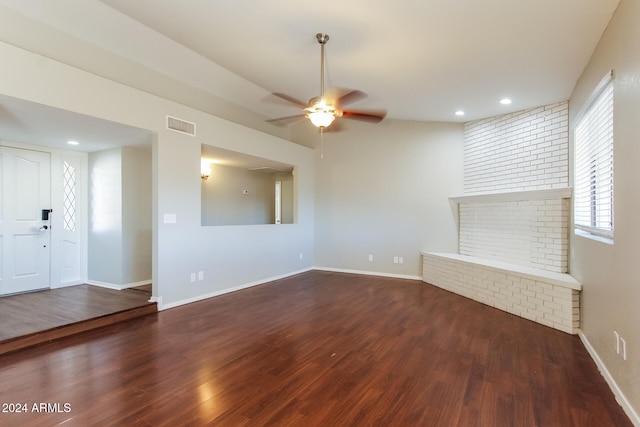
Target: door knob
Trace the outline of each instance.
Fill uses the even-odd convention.
[[[39,230],[42,231],[46,231],[49,227],[46,225],[44,225],[40,227]]]

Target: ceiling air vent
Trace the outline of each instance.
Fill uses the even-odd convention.
[[[196,124],[191,122],[176,118],[175,117],[167,116],[167,129],[192,136],[196,136]]]

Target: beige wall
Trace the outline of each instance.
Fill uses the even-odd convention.
[[[348,121],[343,132],[327,133],[323,146],[324,158],[316,157],[315,265],[322,268],[363,271],[415,277],[421,274],[420,251],[457,252],[457,226],[448,197],[462,194],[462,173],[463,125],[456,123],[432,123],[392,120],[386,120],[378,124]],[[394,264],[395,256],[403,258],[404,264]],[[369,255],[373,255],[373,261],[369,261]]]
[[[122,238],[123,234],[122,225],[122,148],[115,148],[98,152],[90,153],[88,165],[89,175],[89,211],[88,254],[88,279],[95,282],[106,283],[113,285],[123,285],[122,248]]]
[[[144,92],[105,79],[5,43],[0,43],[0,56],[4,59],[0,71],[0,93],[11,96],[147,130],[154,135],[152,154],[153,198],[153,273],[154,295],[162,298],[164,307],[185,303],[311,268],[313,258],[313,178],[314,174],[313,153],[310,149]],[[201,227],[201,181],[200,174],[201,144],[207,141],[220,141],[216,145],[221,148],[296,166],[297,223],[284,226],[263,225],[224,227]],[[164,125],[167,114],[197,122],[198,137],[187,136],[167,130]],[[204,270],[204,279],[190,282],[191,274]],[[164,214],[175,214],[177,223],[164,223]]]
[[[152,183],[151,146],[143,148],[123,147],[89,153],[89,184],[88,281],[115,286],[127,286],[152,281]]]
[[[273,176],[249,171],[245,169],[220,165],[211,164],[211,174],[208,180],[202,182],[202,225],[208,226],[225,225],[274,224],[274,215],[275,181]]]
[[[122,278],[123,284],[136,284],[143,281],[150,282],[152,275],[152,168],[152,158],[151,145],[144,147],[122,147],[122,180],[123,184],[122,193],[122,228],[123,232],[122,241]]]
[[[586,105],[587,100],[598,83],[611,68],[614,72],[614,172],[615,190],[614,244],[609,244],[572,234],[570,249],[570,273],[582,282],[582,331],[587,340],[635,412],[635,422],[640,423],[637,415],[640,411],[640,311],[637,306],[640,301],[640,223],[638,219],[640,211],[639,167],[640,163],[640,3],[636,0],[622,0],[614,16],[576,86],[570,100],[570,128],[575,127],[576,117]],[[615,352],[614,330],[627,341],[627,361]]]

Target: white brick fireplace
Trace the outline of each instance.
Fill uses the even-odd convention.
[[[525,191],[468,196],[453,197],[449,199],[458,204],[459,226],[459,254],[506,262],[561,273],[567,273],[568,224],[570,189],[560,189]]]
[[[455,204],[459,229],[459,254],[423,254],[423,280],[432,284],[506,311],[569,333],[576,333],[579,326],[579,298],[580,284],[567,274],[569,219],[571,190],[568,186],[568,102],[554,104],[465,124],[464,171],[464,195],[451,197],[450,201]]]

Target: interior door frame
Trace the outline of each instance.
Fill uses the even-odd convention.
[[[11,142],[0,139],[0,145],[12,148],[50,153],[51,169],[51,207],[53,211],[51,216],[50,267],[50,279],[49,288],[52,289],[86,283],[87,279],[88,251],[88,153],[54,149],[49,147]],[[63,220],[62,216],[63,210],[63,164],[64,160],[71,161],[80,166],[77,170],[76,189],[76,204],[77,226],[79,233],[79,271],[77,276],[71,280],[62,281],[62,269],[65,261],[63,250]]]

